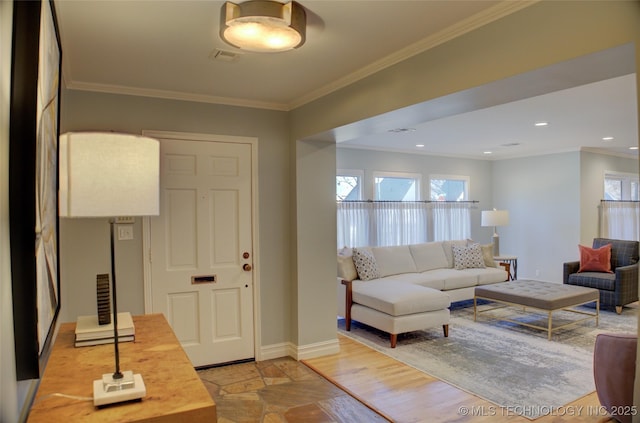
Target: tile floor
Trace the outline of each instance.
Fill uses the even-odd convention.
[[[386,420],[304,365],[290,358],[281,358],[272,360],[236,364],[197,371],[215,401],[219,423],[245,423],[254,422],[277,423],[315,423],[386,422]]]

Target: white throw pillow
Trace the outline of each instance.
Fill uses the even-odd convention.
[[[452,245],[452,251],[454,259],[454,265],[455,269],[460,270],[470,268],[485,268],[484,258],[479,244],[473,244],[469,246]]]
[[[359,279],[363,281],[379,278],[380,274],[377,264],[373,255],[369,249],[357,248],[353,248],[353,259],[357,272]]]
[[[481,250],[483,255],[484,261],[486,267],[498,267],[498,265],[493,258],[493,243],[489,244],[480,245]]]
[[[342,250],[338,251],[337,262],[337,274],[340,279],[351,281],[358,278],[357,271],[353,260],[352,251],[350,248],[344,247]]]

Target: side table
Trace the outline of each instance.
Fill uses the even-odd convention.
[[[493,257],[496,262],[509,263],[510,265],[510,280],[517,280],[517,263],[518,259],[517,256],[503,255],[499,255],[501,256],[495,256]]]

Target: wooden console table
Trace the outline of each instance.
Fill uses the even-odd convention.
[[[135,341],[119,343],[121,369],[141,374],[145,384],[147,393],[141,401],[124,403],[97,408],[93,404],[93,380],[100,379],[104,373],[113,373],[115,365],[113,344],[83,347],[74,347],[75,323],[61,324],[28,418],[28,423],[77,421],[90,422],[216,422],[216,406],[162,313],[133,317],[135,328]],[[50,395],[56,393],[79,397],[88,397],[92,400],[82,400]]]

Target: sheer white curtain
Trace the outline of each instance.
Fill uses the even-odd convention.
[[[358,247],[371,245],[375,245],[375,236],[372,236],[372,218],[371,218],[373,203],[361,202],[337,202],[337,239],[338,249],[345,246],[352,247]]]
[[[382,202],[378,203],[374,203],[373,211],[376,234],[376,244],[371,244],[379,246],[406,245],[426,242],[427,238],[427,217],[428,211],[425,203],[409,202]]]
[[[438,240],[466,239],[470,237],[470,204],[457,202],[453,203],[447,202],[350,202],[337,202],[337,248],[345,247],[406,245]]]
[[[469,210],[473,206],[469,203],[459,202],[434,202],[429,204],[432,210],[432,241],[455,240],[467,239],[470,238],[471,230],[470,214]]]
[[[599,210],[600,220],[599,229],[601,237],[607,238],[627,240],[639,240],[640,203],[633,201],[601,201]]]

